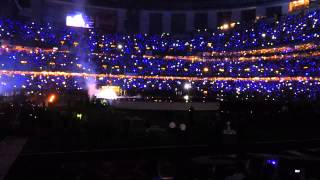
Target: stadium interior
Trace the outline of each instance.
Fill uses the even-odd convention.
[[[227,0],[174,0],[170,1],[148,0],[3,0],[0,11],[0,180],[41,179],[58,179],[169,180],[320,180],[320,133],[319,129],[320,103],[320,2],[315,0],[247,0],[243,1]]]

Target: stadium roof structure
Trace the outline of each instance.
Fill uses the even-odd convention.
[[[150,9],[163,9],[161,10],[171,9],[219,9],[238,8],[252,6],[263,5],[267,5],[272,3],[283,2],[287,2],[291,0],[83,0],[88,4],[96,6],[108,6],[120,8],[127,8]],[[71,0],[63,0],[69,2]],[[72,0],[75,1],[77,0]]]

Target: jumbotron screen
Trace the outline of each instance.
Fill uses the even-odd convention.
[[[74,13],[76,14],[71,14],[66,16],[66,25],[69,26],[74,27],[89,28],[93,28],[93,23],[92,19],[87,16],[86,16],[81,13]]]

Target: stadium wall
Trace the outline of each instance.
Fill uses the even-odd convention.
[[[45,21],[63,24],[68,13],[77,12],[82,12],[93,19],[96,26],[94,27],[103,29],[108,32],[130,33],[134,32],[147,33],[156,33],[163,32],[180,34],[181,33],[191,32],[200,29],[202,30],[207,29],[214,29],[225,23],[254,21],[256,18],[280,16],[288,13],[289,0],[284,0],[274,1],[270,3],[264,3],[260,5],[254,5],[238,8],[234,8],[214,9],[216,8],[177,10],[148,9],[136,8],[126,9],[120,8],[101,6],[85,5],[81,5],[60,0],[31,0],[31,4],[30,8],[26,8],[19,13],[39,21]],[[38,8],[40,3],[43,8]]]

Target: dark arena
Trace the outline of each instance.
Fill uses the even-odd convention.
[[[320,78],[320,0],[20,0],[1,0],[0,5],[0,180],[151,180],[320,180]]]

